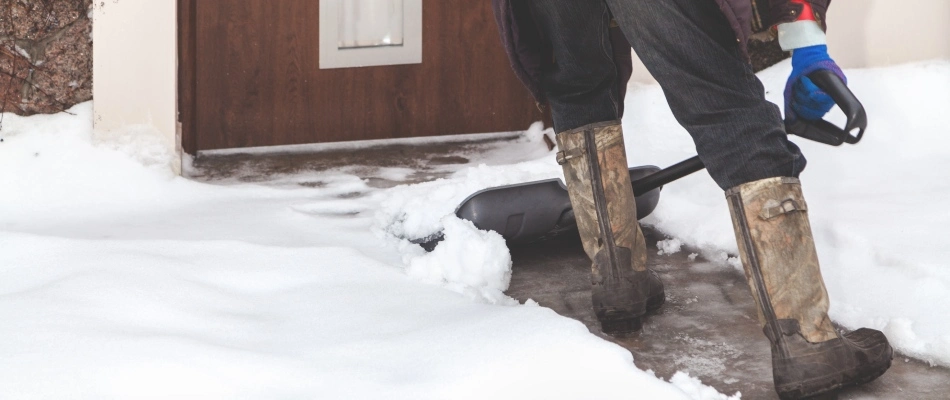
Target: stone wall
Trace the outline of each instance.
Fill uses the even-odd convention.
[[[60,112],[75,104],[92,99],[92,22],[90,18],[92,0],[0,0],[0,110],[22,115]]]

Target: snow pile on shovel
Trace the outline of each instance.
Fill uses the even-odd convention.
[[[446,287],[474,298],[483,299],[491,303],[519,304],[504,294],[510,284],[512,263],[510,254],[501,235],[495,232],[478,230],[472,223],[453,216],[445,216],[442,221],[444,228],[445,239],[432,253],[420,254],[408,258],[408,275],[429,283],[444,284]]]
[[[552,130],[542,130],[542,123],[534,123],[525,134],[525,142],[512,144],[527,151],[521,156],[531,160],[513,164],[503,164],[485,163],[458,171],[449,178],[392,188],[383,194],[379,211],[376,216],[377,225],[383,234],[403,239],[422,239],[439,233],[442,229],[442,218],[448,215],[454,215],[456,207],[472,194],[482,189],[498,186],[552,178],[563,177],[554,159],[553,151],[547,151],[541,137],[546,133],[553,136]]]
[[[449,178],[397,187],[378,193],[380,204],[375,216],[377,233],[382,239],[398,241],[409,275],[423,281],[440,285],[478,300],[494,304],[511,304],[517,302],[502,293],[508,288],[511,276],[511,258],[504,241],[498,233],[480,231],[469,222],[458,219],[454,214],[457,206],[473,193],[488,187],[560,177],[560,169],[554,161],[553,152],[547,150],[542,138],[544,134],[553,134],[550,130],[542,131],[542,124],[534,123],[525,134],[525,139],[520,143],[512,144],[526,150],[524,156],[538,159],[514,164],[491,165],[487,163],[461,170]],[[418,246],[410,244],[409,240],[430,238],[443,233],[445,238],[432,253],[427,253]]]

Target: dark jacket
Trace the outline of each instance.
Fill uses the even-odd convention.
[[[540,86],[540,73],[551,59],[550,45],[543,40],[527,8],[527,1],[544,1],[542,0],[492,0],[494,12],[501,38],[515,74],[525,85],[540,105],[546,102]],[[743,55],[748,58],[747,42],[754,33],[764,31],[778,24],[797,20],[804,6],[797,4],[789,0],[715,0],[734,31]],[[630,56],[621,56],[614,58],[621,78],[620,91],[624,91],[632,69]],[[806,0],[811,4],[816,20],[825,28],[825,14],[831,0]],[[615,46],[615,54],[629,54],[629,46],[618,29],[612,28],[611,39]]]

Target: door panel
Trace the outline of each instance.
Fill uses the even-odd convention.
[[[181,27],[181,97],[183,144],[189,152],[212,149],[521,130],[542,117],[531,98],[510,69],[502,47],[488,1],[423,0],[423,64],[319,70],[319,0],[180,0],[181,24],[194,24]]]

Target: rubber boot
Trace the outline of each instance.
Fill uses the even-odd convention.
[[[636,204],[629,175],[621,127],[618,120],[588,125],[558,134],[558,163],[562,165],[569,194],[584,249],[592,261],[592,300],[594,310],[604,333],[615,335],[631,334],[642,328],[642,317],[649,311],[657,310],[665,301],[663,286],[657,275],[646,268],[646,251],[645,240],[637,221]]]
[[[742,263],[759,311],[759,319],[771,344],[775,388],[781,399],[797,399],[832,393],[839,389],[871,381],[884,373],[891,364],[893,351],[882,332],[864,328],[842,335],[837,332],[828,316],[829,300],[821,275],[816,251],[800,183],[797,178],[779,177],[750,182],[726,191]]]

